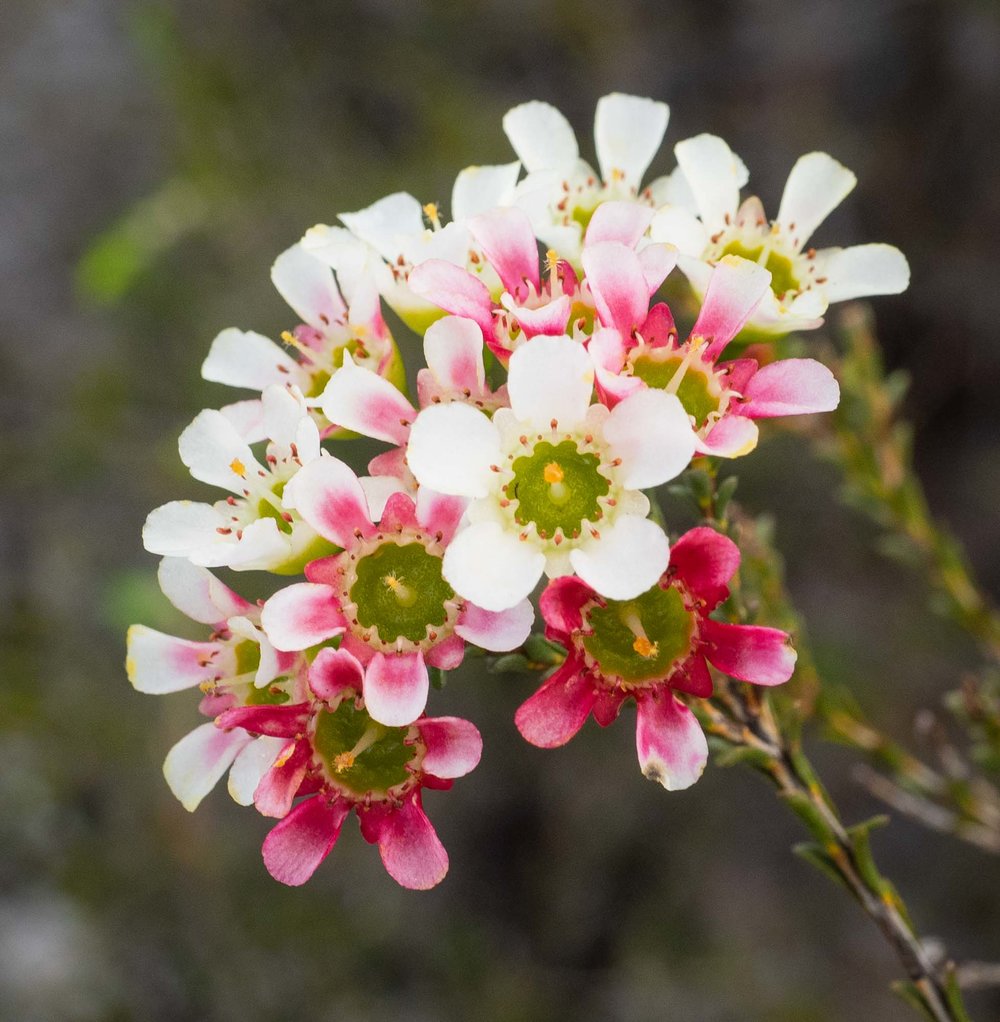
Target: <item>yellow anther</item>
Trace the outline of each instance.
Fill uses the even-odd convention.
[[[647,637],[641,636],[636,638],[633,644],[633,650],[641,656],[645,658],[650,658],[658,655],[658,644],[654,642],[650,642]]]
[[[428,203],[422,207],[423,213],[435,229],[440,229],[439,209],[436,203]]]
[[[416,593],[407,586],[392,573],[381,578],[383,583],[395,596],[400,605],[407,607],[412,606],[416,601]]]
[[[296,748],[296,742],[291,742],[281,753],[273,763],[273,768],[278,769],[285,765],[292,755]]]
[[[341,773],[353,767],[356,758],[352,751],[347,751],[338,754],[334,757],[333,764],[334,768],[337,773]]]
[[[617,182],[623,181],[625,178],[625,173],[622,169],[618,168],[613,168],[611,171],[611,180]]]
[[[286,330],[279,335],[283,341],[290,346],[297,346],[297,339],[290,331]]]
[[[234,473],[241,477],[245,477],[245,473],[246,469],[244,464],[238,458],[234,458],[231,462],[229,466]]]
[[[549,484],[561,483],[565,477],[564,469],[556,462],[550,462],[543,468],[543,477],[545,482]]]
[[[548,272],[551,276],[555,276],[557,273],[559,260],[558,255],[554,249],[548,249],[545,255],[546,263]]]

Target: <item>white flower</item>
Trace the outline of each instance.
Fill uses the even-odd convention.
[[[909,285],[909,269],[904,255],[892,245],[876,244],[818,250],[804,247],[818,226],[856,185],[855,175],[825,153],[813,152],[799,158],[788,177],[776,220],[768,222],[759,198],[751,197],[740,204],[739,191],[746,178],[744,165],[721,138],[705,134],[680,142],[675,148],[678,164],[671,190],[671,203],[658,210],[649,230],[653,240],[675,244],[681,252],[678,264],[699,296],[705,295],[713,264],[726,255],[737,255],[757,262],[772,273],[772,287],[747,325],[749,329],[773,334],[818,327],[829,303],[863,296],[900,293]]]

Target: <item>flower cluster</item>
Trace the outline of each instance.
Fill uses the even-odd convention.
[[[833,374],[815,359],[783,358],[749,339],[818,326],[829,301],[905,288],[907,263],[890,245],[805,251],[811,232],[853,186],[854,177],[826,154],[810,153],[795,165],[773,225],[755,197],[738,202],[748,171],[723,141],[706,135],[677,144],[677,170],[642,186],[668,125],[665,104],[616,93],[600,100],[594,127],[599,172],[581,160],[575,134],[555,108],[535,101],[510,110],[502,123],[519,160],[503,166],[467,168],[455,182],[450,223],[437,208],[401,192],[311,231],[275,261],[271,278],[298,318],[276,343],[254,332],[228,328],[215,338],[203,367],[204,378],[253,392],[251,397],[198,415],[180,437],[180,456],[196,480],[226,492],[214,503],[177,500],[152,511],[143,530],[146,549],[163,556],[158,577],[170,602],[211,633],[193,641],[135,625],[129,633],[128,676],[137,690],[156,694],[199,687],[204,722],[172,747],[164,767],[169,786],[192,811],[228,770],[232,798],[278,820],[262,846],[265,866],[282,883],[303,884],[330,852],[351,812],[396,882],[425,889],[442,880],[449,861],[422,806],[423,789],[444,789],[477,766],[483,743],[472,722],[426,715],[434,681],[460,665],[469,647],[500,654],[525,646],[536,620],[532,594],[546,580],[538,602],[546,639],[562,651],[560,663],[514,714],[524,739],[546,749],[568,742],[590,715],[606,727],[633,701],[641,772],[670,790],[691,786],[705,767],[708,743],[689,704],[712,695],[712,668],[739,681],[772,686],[789,680],[796,660],[789,635],[771,627],[726,623],[718,612],[741,558],[734,542],[710,527],[695,528],[672,543],[651,509],[652,490],[682,474],[694,457],[737,458],[755,449],[760,419],[833,410],[840,396]],[[383,317],[383,302],[423,339],[424,363],[411,401],[399,351]],[[658,293],[676,265],[690,283],[699,308],[685,339]],[[208,569],[266,572],[279,577],[266,601],[248,602]],[[361,434],[386,445],[361,476],[337,454],[340,439]]]

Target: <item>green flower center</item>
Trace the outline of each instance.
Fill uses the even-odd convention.
[[[679,372],[683,369],[683,374],[674,392],[689,415],[693,416],[698,427],[704,425],[711,413],[719,411],[722,399],[722,390],[714,374],[704,364],[684,365],[684,355],[671,349],[645,349],[632,360],[632,374],[641,379],[651,388],[666,389],[670,386]]]
[[[565,440],[556,445],[546,441],[537,442],[531,454],[518,457],[512,464],[513,478],[504,488],[507,498],[517,502],[514,512],[515,520],[522,526],[534,524],[541,539],[552,538],[559,529],[567,537],[577,536],[584,521],[597,521],[604,515],[599,502],[609,491],[611,482],[600,473],[600,457],[593,453],[581,452],[573,440]]]
[[[273,501],[263,497],[258,503],[257,510],[258,517],[263,518],[268,517],[274,519],[279,530],[289,536],[293,530],[292,524],[284,518],[281,509],[281,500],[287,480],[279,480],[273,485],[270,491],[273,496]]]
[[[780,297],[790,292],[797,292],[800,288],[800,283],[794,275],[792,259],[772,250],[768,254],[764,267],[772,273],[771,287],[776,296]],[[720,256],[732,254],[759,263],[763,245],[750,249],[739,241],[732,241],[725,246]]]
[[[638,684],[667,677],[678,663],[689,654],[694,630],[693,615],[685,606],[680,594],[675,587],[661,588],[657,585],[635,599],[624,601],[607,600],[605,606],[594,605],[585,615],[585,624],[593,633],[582,637],[583,646],[605,676],[617,676],[627,683]]]
[[[360,627],[377,629],[379,638],[383,643],[392,643],[401,638],[414,642],[421,642],[427,638],[428,629],[443,626],[449,617],[446,602],[454,599],[455,593],[442,576],[442,557],[429,552],[421,542],[415,540],[404,544],[385,542],[359,560],[355,568],[355,580],[350,589],[350,601],[357,606],[357,619]]]
[[[406,768],[417,756],[416,748],[404,743],[410,729],[387,727],[374,721],[365,710],[358,710],[352,698],[344,698],[335,710],[320,710],[315,719],[313,745],[330,779],[358,796],[371,792],[380,794],[407,781],[411,775]]]

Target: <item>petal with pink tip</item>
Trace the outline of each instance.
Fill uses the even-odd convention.
[[[262,778],[254,794],[254,805],[262,815],[279,818],[287,815],[306,775],[312,752],[308,741],[298,741],[292,740],[279,754],[272,767]]]
[[[364,677],[364,670],[356,658],[343,648],[339,649],[324,648],[319,651],[309,670],[308,679],[311,690],[319,699],[331,702],[341,696],[346,688],[361,693]]]
[[[419,794],[415,792],[413,796],[407,798],[399,808],[384,815],[378,838],[378,847],[384,866],[391,877],[404,888],[415,890],[433,889],[444,877],[448,869],[448,856],[435,831],[420,805]]]
[[[500,207],[479,215],[469,220],[468,227],[475,240],[496,272],[507,291],[516,296],[526,296],[525,284],[530,284],[537,293],[540,287],[538,245],[529,218],[524,211],[516,207]]]
[[[479,607],[489,611],[502,611],[515,606],[528,597],[542,575],[545,563],[545,556],[532,545],[519,540],[518,535],[503,529],[497,522],[481,522],[460,531],[446,550],[443,561],[443,575],[456,592]]]
[[[743,389],[744,402],[739,413],[750,418],[766,418],[787,415],[817,413],[831,411],[837,407],[840,397],[839,385],[832,372],[820,362],[810,359],[784,359],[763,367],[749,381]]]
[[[669,120],[669,107],[664,103],[647,98],[617,93],[613,93],[600,98],[596,108],[594,129],[596,150],[603,180],[607,183],[619,178],[638,191],[644,173],[660,147]]]
[[[308,703],[298,703],[285,705],[267,704],[237,706],[223,712],[216,718],[215,727],[225,730],[241,728],[253,734],[282,738],[294,738],[305,726],[310,716],[310,707]]]
[[[485,386],[485,372],[483,358],[483,336],[475,321],[458,316],[447,316],[432,324],[425,333],[423,347],[428,369],[441,387],[459,394],[468,391],[470,395],[481,393]]]
[[[577,574],[598,593],[612,599],[621,600],[632,599],[649,589],[660,577],[667,566],[669,555],[668,540],[662,529],[651,520],[632,515],[621,515],[611,526],[604,529],[598,539],[591,538],[570,553],[570,560]]]
[[[637,696],[637,718],[636,741],[639,763],[644,776],[659,783],[667,790],[681,790],[689,787],[699,779],[707,763],[708,751],[707,741],[701,727],[693,713],[666,689],[654,689]]]
[[[448,779],[464,776],[476,767],[480,760],[482,751],[482,738],[476,727],[468,721],[454,717],[424,718],[416,724],[426,749],[420,768],[436,777]]]
[[[231,650],[219,642],[195,642],[165,634],[142,625],[134,625],[128,630],[126,667],[128,678],[137,691],[152,694],[162,694],[183,690],[220,678],[231,676],[235,669],[235,660]]]
[[[562,295],[540,307],[532,308],[517,305],[511,295],[505,293],[501,299],[501,304],[512,314],[528,339],[539,335],[558,336],[565,334],[572,307],[572,300],[568,295]]]
[[[261,470],[249,447],[228,419],[220,411],[208,409],[202,411],[182,433],[178,444],[181,459],[195,479],[228,489],[237,494],[242,494],[246,486],[246,477]]]
[[[516,418],[539,429],[549,429],[552,420],[556,420],[560,430],[572,430],[584,421],[593,391],[594,370],[590,359],[583,345],[566,337],[538,336],[519,347],[510,358],[508,388],[512,411]]]
[[[297,243],[279,255],[271,269],[272,283],[285,300],[304,322],[321,331],[327,328],[336,321],[345,319],[347,311],[329,266]]]
[[[408,725],[422,714],[426,704],[429,687],[429,677],[422,654],[418,651],[413,653],[385,654],[377,652],[368,665],[364,680],[364,694],[365,706],[372,719],[387,726],[396,727]]]
[[[345,354],[342,368],[333,374],[322,393],[321,404],[323,413],[330,422],[369,437],[398,445],[405,444],[409,433],[409,427],[417,413],[405,396],[386,379],[367,369],[354,365],[349,354]]]
[[[283,499],[285,506],[296,510],[321,535],[343,549],[356,543],[358,532],[366,536],[373,535],[374,528],[363,489],[353,470],[343,462],[333,456],[324,456],[303,466],[292,478],[284,490]]]
[[[252,805],[255,791],[264,775],[270,770],[281,751],[287,744],[286,739],[269,736],[261,736],[254,739],[239,752],[230,771],[227,787],[230,795],[239,805],[248,806]]]
[[[162,767],[168,785],[175,796],[189,812],[193,812],[232,764],[238,753],[254,740],[243,730],[221,731],[212,723],[206,723],[189,733],[171,748]]]
[[[205,568],[193,565],[184,558],[163,558],[158,569],[158,580],[162,591],[176,608],[193,620],[206,624],[217,625],[236,615],[244,615],[253,609],[250,604],[214,576]]]
[[[422,487],[418,490],[416,506],[416,519],[421,526],[433,535],[440,537],[438,541],[446,546],[453,538],[468,504],[467,498],[450,495],[440,494],[426,487]]]
[[[461,664],[464,658],[466,645],[461,636],[453,634],[439,641],[425,652],[425,662],[430,666],[438,668],[443,671],[456,670]]]
[[[558,670],[527,700],[516,710],[515,723],[520,733],[529,743],[542,748],[554,748],[565,744],[581,729],[594,705],[596,697],[592,681],[579,670],[579,665],[568,662]]]
[[[700,627],[701,638],[706,644],[704,653],[715,667],[734,678],[760,685],[771,686],[787,682],[793,673],[797,656],[788,634],[778,629],[768,627],[728,624],[706,619]]]
[[[742,163],[721,138],[706,133],[678,143],[674,149],[678,164],[690,189],[701,220],[710,234],[725,227],[737,214]]]
[[[282,384],[290,380],[298,381],[304,374],[298,363],[267,337],[251,331],[244,331],[234,328],[227,328],[218,334],[213,341],[201,370],[204,379],[232,386],[261,391],[270,384]]]
[[[619,242],[629,248],[634,248],[649,226],[654,216],[654,209],[634,202],[616,201],[608,201],[600,204],[594,212],[586,231],[584,242],[587,246],[607,241]]]
[[[552,168],[565,171],[572,168],[579,156],[578,144],[572,128],[562,113],[550,104],[540,101],[530,101],[511,109],[503,117],[503,130],[528,173]]]
[[[612,327],[627,336],[645,320],[648,310],[650,293],[639,257],[633,250],[617,242],[603,242],[585,248],[582,255],[582,263],[601,324],[606,327]]]
[[[470,319],[477,323],[485,336],[491,337],[493,333],[492,300],[488,288],[476,277],[464,269],[452,263],[438,259],[429,259],[417,265],[410,273],[407,282],[411,291],[449,313]]]
[[[407,449],[407,464],[418,482],[440,493],[474,498],[483,497],[490,491],[494,474],[490,466],[499,463],[502,456],[498,431],[486,415],[470,406],[455,402],[432,406],[421,411],[412,427]]]
[[[494,652],[506,652],[517,648],[528,638],[534,619],[534,610],[529,600],[524,600],[509,609],[497,612],[484,610],[472,603],[467,603],[464,611],[459,618],[455,628],[456,633],[467,641],[481,648]]]
[[[546,624],[546,633],[547,637],[561,641],[568,639],[569,635],[581,628],[582,624],[581,607],[596,596],[593,589],[576,576],[569,575],[551,580],[541,595],[539,602],[539,609]]]
[[[854,174],[826,153],[814,152],[804,155],[798,159],[788,177],[775,223],[793,240],[796,251],[800,251],[816,229],[853,189],[857,180]]]
[[[392,531],[415,530],[420,527],[416,514],[416,509],[412,497],[404,491],[397,491],[387,500],[381,517],[379,521],[379,532]]]
[[[758,441],[759,431],[754,421],[736,414],[729,414],[717,422],[704,437],[698,439],[697,449],[700,453],[722,457],[734,458],[743,456],[753,451]]]
[[[262,848],[263,860],[270,875],[283,884],[290,886],[300,886],[308,880],[330,852],[338,839],[344,821],[350,810],[350,804],[340,799],[330,802],[323,794],[306,799],[271,830],[265,839]]]
[[[706,525],[689,530],[674,543],[670,556],[670,570],[691,594],[705,602],[707,612],[728,596],[728,583],[738,570],[740,562],[740,553],[736,543]]]
[[[678,398],[659,389],[642,389],[616,404],[604,426],[604,435],[614,457],[621,459],[620,476],[622,483],[631,490],[656,486],[673,478],[686,468],[695,452],[696,440],[689,418]]]
[[[714,360],[734,337],[738,334],[770,288],[771,273],[752,261],[729,255],[722,258],[712,270],[702,307],[691,333],[692,337],[698,336],[707,339],[709,343],[704,353],[705,359]]]
[[[261,612],[261,624],[269,639],[276,649],[283,651],[303,650],[342,633],[347,625],[334,590],[330,586],[306,582],[295,584],[280,590],[267,600]]]

